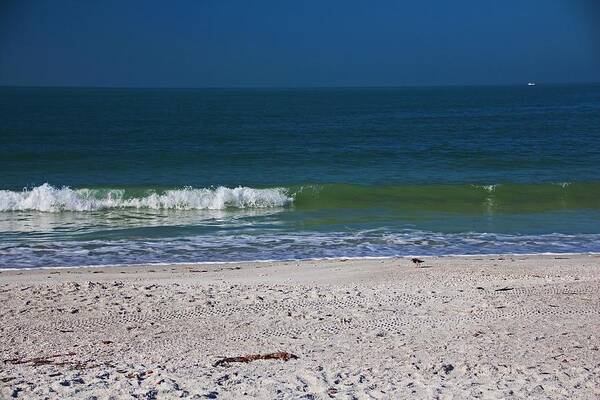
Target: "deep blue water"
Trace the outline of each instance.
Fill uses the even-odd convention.
[[[337,89],[159,89],[0,88],[0,267],[299,258],[347,256],[384,256],[414,254],[467,254],[514,252],[600,252],[600,85]]]

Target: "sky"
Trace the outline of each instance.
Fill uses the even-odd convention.
[[[600,0],[472,0],[372,1],[332,0],[276,1],[218,0],[134,1],[0,0],[0,86],[190,87],[286,87],[455,85],[543,83],[600,82]]]

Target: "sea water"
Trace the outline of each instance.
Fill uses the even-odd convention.
[[[120,264],[414,255],[600,252],[600,85],[541,85],[533,86],[389,88],[247,89],[156,89],[0,88],[0,268]]]

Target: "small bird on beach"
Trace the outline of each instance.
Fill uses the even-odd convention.
[[[420,266],[421,263],[424,263],[424,261],[418,258],[412,258],[411,261],[415,264],[417,264],[417,266]]]

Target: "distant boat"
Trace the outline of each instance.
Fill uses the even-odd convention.
[[[528,82],[528,86],[534,86],[537,84],[533,82]]]

